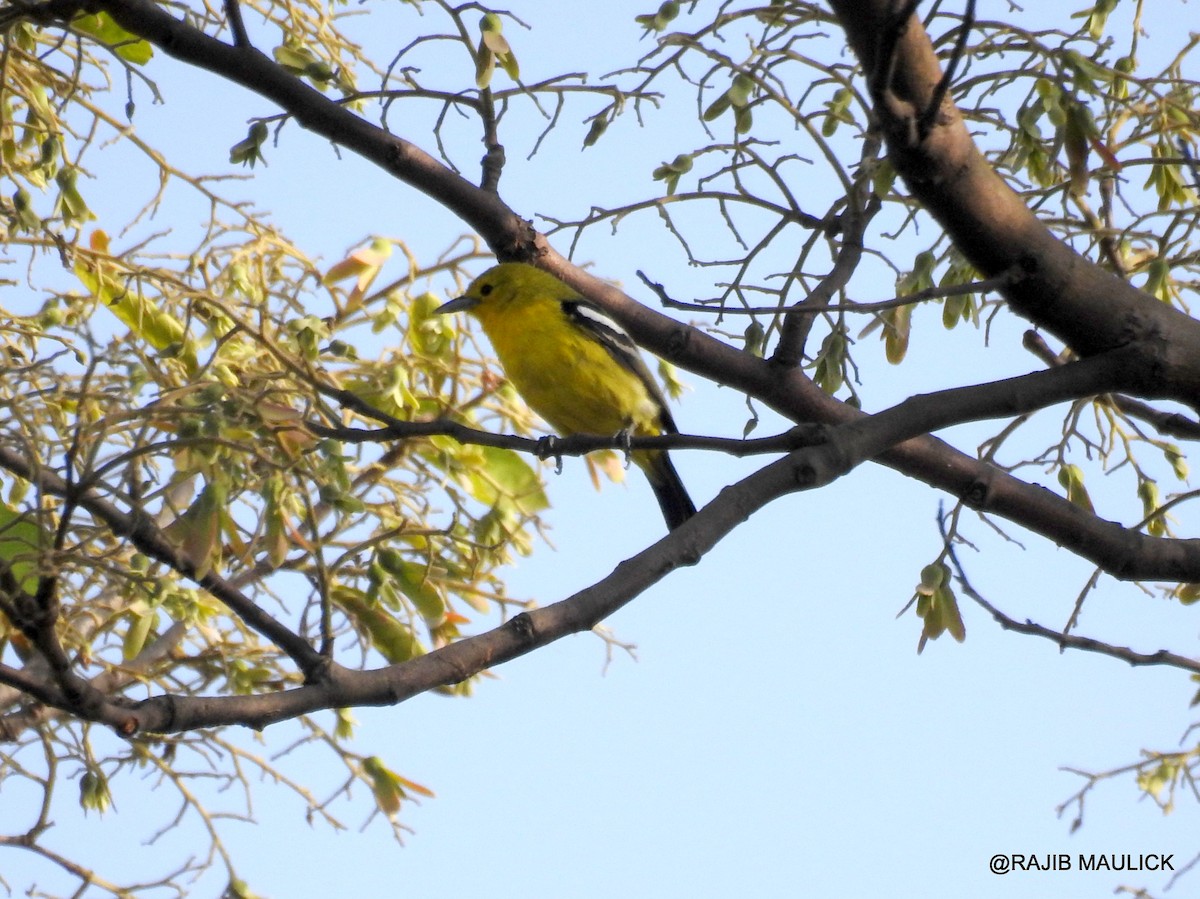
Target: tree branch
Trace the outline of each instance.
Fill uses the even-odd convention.
[[[1090,355],[1129,345],[1139,351],[1128,374],[1131,394],[1154,398],[1171,398],[1200,409],[1200,322],[1142,292],[1110,272],[1086,260],[1048,230],[994,170],[975,145],[959,113],[948,98],[941,104],[938,118],[927,135],[920,135],[911,118],[934,103],[944,76],[921,21],[911,15],[899,29],[893,18],[894,0],[831,0],[831,4],[865,69],[876,111],[888,139],[889,157],[919,202],[939,221],[961,252],[987,278],[1024,264],[1028,275],[1003,291],[1014,311],[1059,337],[1081,355]],[[878,34],[898,32],[881,58]]]
[[[368,123],[290,75],[254,49],[230,47],[177,20],[149,0],[100,0],[100,4],[124,27],[184,61],[213,72],[277,102],[307,128],[349,148],[447,206],[486,237],[498,256],[533,260],[612,312],[640,342],[665,359],[748,393],[793,420],[841,424],[863,414],[823,394],[799,368],[773,365],[636,303],[620,291],[573,266],[496,197],[467,182],[415,146]],[[1169,393],[1200,397],[1200,330],[1195,321],[1153,300],[1081,258],[1051,235],[980,157],[957,116],[941,121],[919,147],[896,142],[903,123],[889,121],[891,154],[921,200],[927,203],[986,277],[995,277],[1019,264],[1028,275],[1005,292],[1015,308],[1063,337],[1084,355],[1131,344],[1139,354],[1112,389],[1144,396],[1165,396],[1164,372],[1171,373]],[[1083,512],[1063,498],[1012,477],[926,436],[890,449],[878,461],[960,497],[976,508],[1005,517],[1093,561],[1118,577],[1200,580],[1200,544],[1153,541]],[[887,88],[913,100],[913,109],[928,101],[942,74],[920,23],[914,19],[896,33],[895,48],[884,63],[890,73]],[[874,72],[876,39],[888,21],[892,4],[883,0],[856,3],[838,0],[833,4],[869,73]]]
[[[530,227],[494,194],[477,187],[410,142],[384,131],[285,71],[269,57],[251,46],[229,46],[170,14],[151,0],[95,0],[94,6],[105,11],[125,29],[145,39],[176,59],[213,73],[277,103],[303,127],[349,149],[443,204],[489,240],[494,251],[502,258],[528,258],[532,232]]]
[[[55,496],[73,499],[79,507],[105,523],[114,535],[127,539],[141,552],[191,579],[225,604],[252,628],[270,640],[294,660],[307,679],[319,679],[326,663],[316,650],[303,638],[257,606],[253,601],[223,578],[211,571],[197,578],[195,565],[144,515],[124,512],[88,488],[75,490],[54,472],[30,464],[23,456],[6,447],[0,447],[0,467],[32,483],[40,490]]]

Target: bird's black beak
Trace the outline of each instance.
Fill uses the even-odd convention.
[[[462,296],[451,300],[433,310],[433,314],[444,314],[464,311],[468,311],[478,305],[479,300],[475,298],[467,296]]]

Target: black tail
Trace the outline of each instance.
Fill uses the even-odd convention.
[[[669,530],[673,530],[685,522],[696,513],[696,508],[685,487],[667,452],[663,451],[655,454],[646,467],[647,475],[660,507]]]

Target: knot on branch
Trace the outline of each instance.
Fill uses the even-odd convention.
[[[793,466],[793,477],[797,486],[801,489],[807,489],[813,486],[817,480],[817,471],[814,465],[810,462],[806,460],[800,461]]]
[[[335,668],[331,658],[327,656],[321,655],[314,657],[302,666],[305,685],[313,686],[328,686],[333,685],[336,679],[335,674]]]
[[[969,506],[976,509],[982,508],[987,504],[990,493],[990,484],[989,479],[983,478],[979,478],[971,482],[962,495],[963,501]]]
[[[532,617],[526,612],[522,612],[509,621],[506,626],[510,629],[521,643],[526,645],[534,642],[536,635],[535,626]]]
[[[691,339],[691,329],[683,325],[671,329],[664,355],[668,360],[673,360],[683,355]]]

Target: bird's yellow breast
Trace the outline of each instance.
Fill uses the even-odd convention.
[[[482,306],[476,313],[510,381],[529,406],[561,434],[583,433],[609,436],[626,429],[643,436],[661,433],[658,405],[638,376],[616,360],[605,347],[580,329],[566,317],[559,301],[509,305],[499,315]]]

